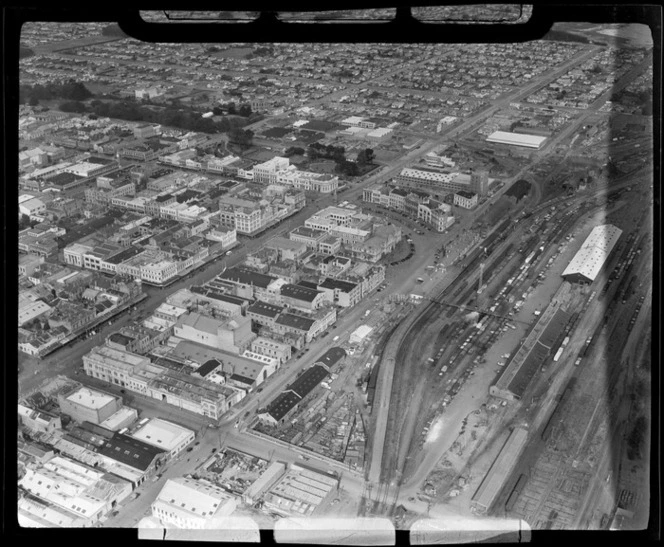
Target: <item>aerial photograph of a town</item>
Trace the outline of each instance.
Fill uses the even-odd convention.
[[[185,530],[208,531],[227,541],[259,541],[259,531],[271,530],[277,542],[324,532],[323,540],[395,544],[395,533],[411,533],[410,542],[491,537],[500,532],[645,530],[651,516],[651,383],[654,223],[653,34],[645,23],[558,23],[541,39],[523,42],[459,43],[148,42],[131,37],[115,22],[31,21],[21,27],[18,72],[18,350],[18,362],[17,523],[26,528],[126,528],[146,538],[176,537]],[[140,12],[148,21],[164,12]]]

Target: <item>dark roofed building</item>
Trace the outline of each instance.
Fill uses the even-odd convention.
[[[99,450],[103,448],[108,441],[114,434],[114,432],[101,426],[86,421],[72,428],[63,438],[68,441],[90,450]]]
[[[272,276],[258,273],[247,269],[234,267],[227,270],[218,276],[219,278],[241,284],[259,287],[264,289],[268,287],[276,278]]]
[[[317,290],[317,284],[309,281],[307,281],[302,280],[297,283],[297,285],[311,289],[316,290]]]
[[[277,424],[287,416],[296,406],[301,401],[301,397],[291,391],[286,391],[278,395],[268,407],[266,412],[259,417],[267,418],[267,421]]]
[[[246,313],[253,319],[258,320],[261,318],[272,320],[276,319],[283,310],[283,307],[275,305],[258,300],[249,306]]]
[[[322,366],[317,364],[306,370],[295,380],[291,386],[276,397],[263,413],[259,414],[259,418],[264,421],[271,424],[276,425],[287,417],[307,395],[313,391],[325,378],[329,372]]]
[[[339,347],[332,347],[316,361],[316,364],[320,364],[327,368],[328,371],[346,356],[346,351]]]
[[[168,453],[161,449],[124,434],[116,433],[109,439],[103,448],[99,450],[100,454],[141,471],[147,471],[155,462],[160,456],[164,456]]]
[[[210,359],[204,363],[196,370],[196,374],[197,374],[204,378],[213,373],[221,367],[221,363],[215,359]]]
[[[138,247],[129,247],[112,256],[107,258],[106,262],[113,264],[119,264],[145,251],[145,249]]]
[[[281,325],[290,329],[293,329],[304,332],[309,332],[314,324],[315,320],[304,317],[292,314],[287,313],[283,313],[276,319],[276,324]]]
[[[282,296],[308,302],[313,302],[320,293],[317,289],[310,288],[300,285],[287,284],[282,286],[280,292]]]
[[[79,180],[83,180],[85,177],[80,176],[72,173],[66,172],[62,172],[48,179],[49,183],[59,186],[65,186]]]
[[[521,399],[526,389],[537,372],[549,354],[549,350],[539,342],[537,342],[526,358],[524,362],[519,369],[517,373],[509,384],[508,389],[517,399]]]
[[[159,195],[154,198],[155,202],[160,203],[164,203],[174,199],[173,195],[169,193]]]
[[[309,393],[323,381],[328,374],[328,370],[323,366],[316,364],[302,373],[291,385],[289,389],[298,395],[302,398],[306,397]]]
[[[559,309],[551,319],[547,326],[539,338],[539,342],[544,346],[552,350],[555,343],[559,337],[571,316],[569,313]]]
[[[343,292],[349,293],[356,288],[357,284],[346,281],[335,279],[330,278],[326,278],[319,286],[319,288],[323,288],[335,290],[339,290]]]
[[[125,347],[132,343],[134,339],[127,336],[119,332],[116,332],[111,334],[108,338],[109,341],[120,346]]]

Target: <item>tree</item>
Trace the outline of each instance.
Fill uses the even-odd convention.
[[[245,130],[236,127],[231,129],[228,133],[229,139],[230,142],[239,146],[242,148],[248,148],[252,146],[254,133],[250,130]]]
[[[305,150],[303,148],[299,147],[290,147],[284,151],[284,156],[289,157],[296,155],[303,155],[305,154]]]
[[[81,113],[86,111],[85,105],[79,101],[67,101],[59,104],[59,109],[63,112]]]
[[[372,163],[374,157],[374,153],[372,149],[368,148],[360,151],[357,156],[357,163],[363,165]]]
[[[30,219],[29,215],[25,214],[22,214],[19,220],[19,230],[22,230],[27,228],[30,227]]]
[[[236,114],[236,106],[234,102],[230,102],[227,107],[227,111],[229,115],[233,115]]]
[[[28,104],[31,106],[38,106],[39,104],[39,100],[37,97],[31,96],[28,102]]]
[[[355,176],[359,175],[359,168],[357,164],[353,162],[346,160],[341,161],[337,163],[335,167],[335,171],[347,176]]]
[[[252,110],[250,105],[248,104],[245,104],[241,105],[238,112],[240,116],[246,117],[250,116],[252,114]]]

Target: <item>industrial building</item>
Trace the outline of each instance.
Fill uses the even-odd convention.
[[[56,456],[37,468],[27,468],[25,476],[18,483],[20,489],[29,494],[18,501],[18,520],[24,527],[89,527],[94,525],[117,504],[129,496],[132,490],[130,483],[101,470],[95,469],[61,456]]]
[[[337,486],[338,480],[334,477],[294,464],[263,497],[265,507],[284,516],[310,516],[325,499],[333,488]]]
[[[102,431],[102,427],[97,426],[91,435],[98,437],[101,432],[101,446],[96,450],[102,459],[102,466],[111,473],[131,482],[134,486],[138,486],[155,474],[157,469],[163,465],[168,458],[166,451],[139,440],[118,432]]]
[[[194,441],[195,437],[195,432],[171,422],[158,418],[154,418],[141,425],[129,435],[151,445],[165,450],[171,459],[175,457]]]
[[[540,149],[547,138],[543,136],[531,135],[501,131],[495,131],[487,137],[486,141],[491,143],[504,144],[536,149]]]
[[[612,225],[608,224],[595,227],[586,239],[579,250],[562,273],[563,278],[571,282],[586,283],[592,283],[596,278],[622,233],[622,230]]]
[[[278,479],[282,477],[286,470],[286,464],[276,461],[270,465],[258,479],[249,486],[243,494],[242,498],[245,503],[252,504],[256,503],[263,493],[268,490],[271,486],[275,484]]]
[[[373,328],[367,325],[360,325],[356,330],[351,333],[349,340],[350,344],[361,344],[366,338],[373,330]]]
[[[121,408],[122,404],[120,397],[105,393],[79,385],[72,388],[62,390],[58,395],[58,403],[62,412],[68,415],[77,422],[81,423],[87,421],[97,424],[101,424],[105,420],[109,418]]]
[[[214,517],[225,517],[231,514],[237,506],[238,500],[224,490],[206,481],[187,478],[176,478],[168,480],[151,506],[152,514],[162,525],[172,527],[187,529],[203,529]]]
[[[488,512],[510,475],[519,460],[520,455],[527,441],[527,431],[522,428],[518,427],[513,429],[505,444],[498,455],[471,501],[471,507],[480,513],[484,513]]]
[[[313,366],[305,371],[286,389],[278,395],[258,417],[264,423],[275,426],[282,422],[295,411],[300,402],[324,380],[335,365],[341,361],[346,355],[346,351],[338,347],[332,347],[316,361]]]
[[[424,166],[403,168],[394,180],[398,184],[408,188],[436,193],[458,192],[462,190],[475,192],[481,196],[487,195],[489,188],[490,180],[486,171],[477,171],[467,174]]]

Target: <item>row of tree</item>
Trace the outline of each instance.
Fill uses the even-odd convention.
[[[131,99],[119,101],[103,101],[96,99],[88,103],[77,101],[68,101],[60,104],[60,110],[65,112],[86,113],[101,117],[107,117],[131,121],[142,121],[185,130],[211,134],[213,133],[226,132],[243,127],[249,121],[239,118],[229,118],[225,117],[217,121],[207,118],[202,118],[199,112],[189,108],[171,105],[157,108],[144,106]]]
[[[307,155],[310,160],[325,159],[330,159],[336,162],[341,162],[345,160],[345,149],[343,146],[325,145],[314,142],[308,146]]]
[[[19,88],[19,102],[33,104],[41,100],[63,99],[73,101],[82,101],[91,98],[93,95],[83,83],[71,79],[66,82],[61,84],[52,82],[44,85],[38,84],[32,85],[21,85]]]
[[[252,110],[250,104],[241,104],[238,109],[234,101],[223,105],[215,106],[213,109],[213,113],[216,115],[221,115],[225,114],[232,115],[239,115],[244,117],[248,117],[252,115]]]
[[[375,156],[374,151],[369,148],[364,149],[358,152],[355,162],[348,160],[345,156],[345,150],[344,146],[324,145],[317,143],[313,143],[307,147],[307,155],[310,160],[323,159],[332,159],[335,163],[335,172],[351,177],[358,176],[367,171],[373,163]],[[293,153],[300,150],[292,147],[285,152],[293,151]]]

